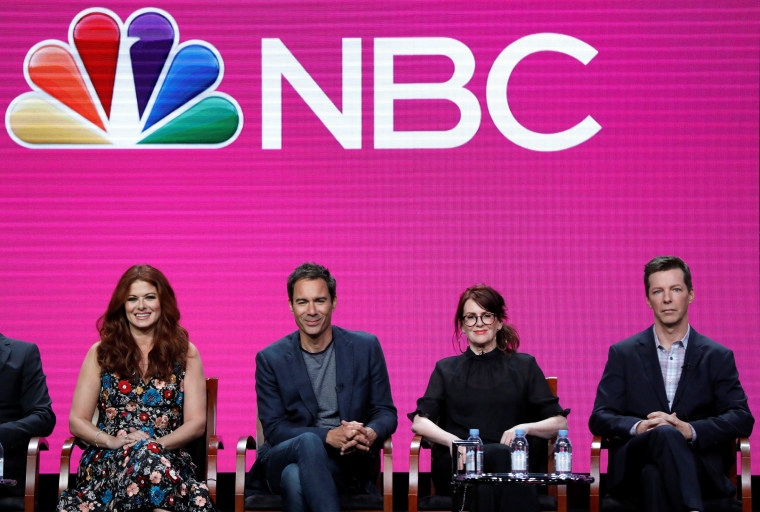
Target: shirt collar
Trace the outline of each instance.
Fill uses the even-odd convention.
[[[675,344],[680,342],[685,350],[688,344],[688,340],[690,332],[690,324],[687,325],[687,330],[685,334],[681,339],[673,343]],[[654,326],[652,326],[654,337],[655,345],[657,348],[662,347],[657,334],[656,330]]]

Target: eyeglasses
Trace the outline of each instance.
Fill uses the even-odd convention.
[[[469,314],[463,316],[463,324],[468,327],[473,327],[478,323],[478,319],[480,319],[484,325],[489,325],[493,324],[496,318],[495,314],[487,312],[481,315]]]

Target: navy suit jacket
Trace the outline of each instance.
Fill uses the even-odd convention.
[[[318,403],[301,353],[299,331],[295,331],[259,352],[256,357],[256,387],[258,416],[262,424],[266,442],[257,455],[257,462],[265,454],[268,448],[307,432],[313,432],[325,442],[329,428],[314,427],[318,413]],[[349,331],[332,325],[336,368],[336,387],[340,418],[347,421],[358,421],[371,428],[377,433],[376,449],[396,430],[398,421],[396,408],[393,403],[387,369],[382,349],[376,336],[358,331]]]
[[[747,403],[747,397],[740,383],[733,352],[725,347],[691,329],[689,336],[682,373],[672,405],[669,409],[652,327],[610,347],[608,359],[598,389],[593,411],[589,421],[591,433],[611,439],[608,476],[613,487],[621,483],[625,466],[626,444],[632,437],[629,432],[636,423],[654,411],[676,412],[678,418],[691,424],[696,432],[696,439],[693,444],[694,453],[702,462],[710,477],[721,490],[730,495],[733,487],[726,476],[726,469],[736,454],[731,452],[730,444],[733,439],[750,436],[754,422]]]
[[[36,436],[47,436],[52,433],[56,419],[53,412],[38,347],[34,344],[7,338],[0,333],[0,442],[3,446],[5,459],[4,470],[4,478],[13,478],[23,483],[25,474],[25,459],[29,438]],[[18,485],[19,490],[23,493],[23,485]]]

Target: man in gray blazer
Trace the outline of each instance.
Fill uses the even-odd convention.
[[[0,334],[0,442],[4,450],[4,478],[17,480],[18,485],[11,487],[0,487],[0,499],[4,496],[23,496],[25,479],[25,462],[26,452],[30,438],[36,436],[47,436],[52,433],[56,419],[53,412],[38,347],[34,344],[8,338]]]
[[[334,277],[321,265],[305,262],[290,275],[287,284],[289,301],[298,329],[258,353],[256,359],[256,387],[258,414],[267,441],[257,455],[251,478],[262,475],[271,491],[282,494],[285,512],[337,512],[339,507],[338,493],[361,493],[370,491],[372,462],[383,442],[397,428],[397,412],[392,400],[389,379],[383,352],[376,336],[363,332],[346,330],[331,324],[331,316],[336,306],[336,285]]]
[[[657,257],[645,266],[644,279],[647,303],[654,313],[654,326],[610,347],[608,360],[601,379],[589,425],[591,432],[611,439],[609,458],[608,485],[612,494],[634,503],[643,511],[704,511],[703,499],[730,497],[735,490],[726,475],[727,467],[736,456],[731,450],[732,439],[749,436],[754,423],[731,350],[698,333],[688,323],[688,308],[694,298],[690,269],[679,257]]]

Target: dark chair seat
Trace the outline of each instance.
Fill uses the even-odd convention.
[[[24,496],[12,496],[10,497],[0,497],[0,510],[10,512],[19,512],[24,511]]]
[[[749,439],[741,438],[735,442],[733,450],[740,458],[739,470],[741,477],[741,485],[737,486],[737,472],[736,455],[734,455],[734,463],[727,475],[729,479],[737,489],[737,498],[728,498],[709,500],[704,501],[705,512],[752,512],[751,477],[751,464]],[[633,504],[625,500],[608,494],[600,496],[602,475],[601,471],[602,451],[607,450],[610,441],[599,436],[594,436],[591,444],[590,474],[595,479],[590,488],[590,512],[639,512],[638,508]]]
[[[383,497],[380,495],[359,494],[355,495],[340,495],[341,510],[377,510],[379,511],[383,509]],[[282,498],[280,495],[264,494],[255,494],[246,496],[244,502],[245,510],[252,511],[275,510],[281,510],[283,506]]]
[[[601,512],[640,512],[634,504],[607,494],[602,500],[600,508]],[[742,512],[742,504],[739,500],[731,498],[705,501],[705,512]]]
[[[431,511],[444,511],[451,510],[452,505],[450,496],[434,495],[428,495],[418,499],[417,507],[418,511],[424,512]],[[557,499],[551,496],[540,494],[539,497],[539,503],[541,511],[557,511]]]
[[[418,504],[417,506],[419,511],[434,511],[451,510],[451,500],[450,496],[436,495],[429,495],[418,498]]]

